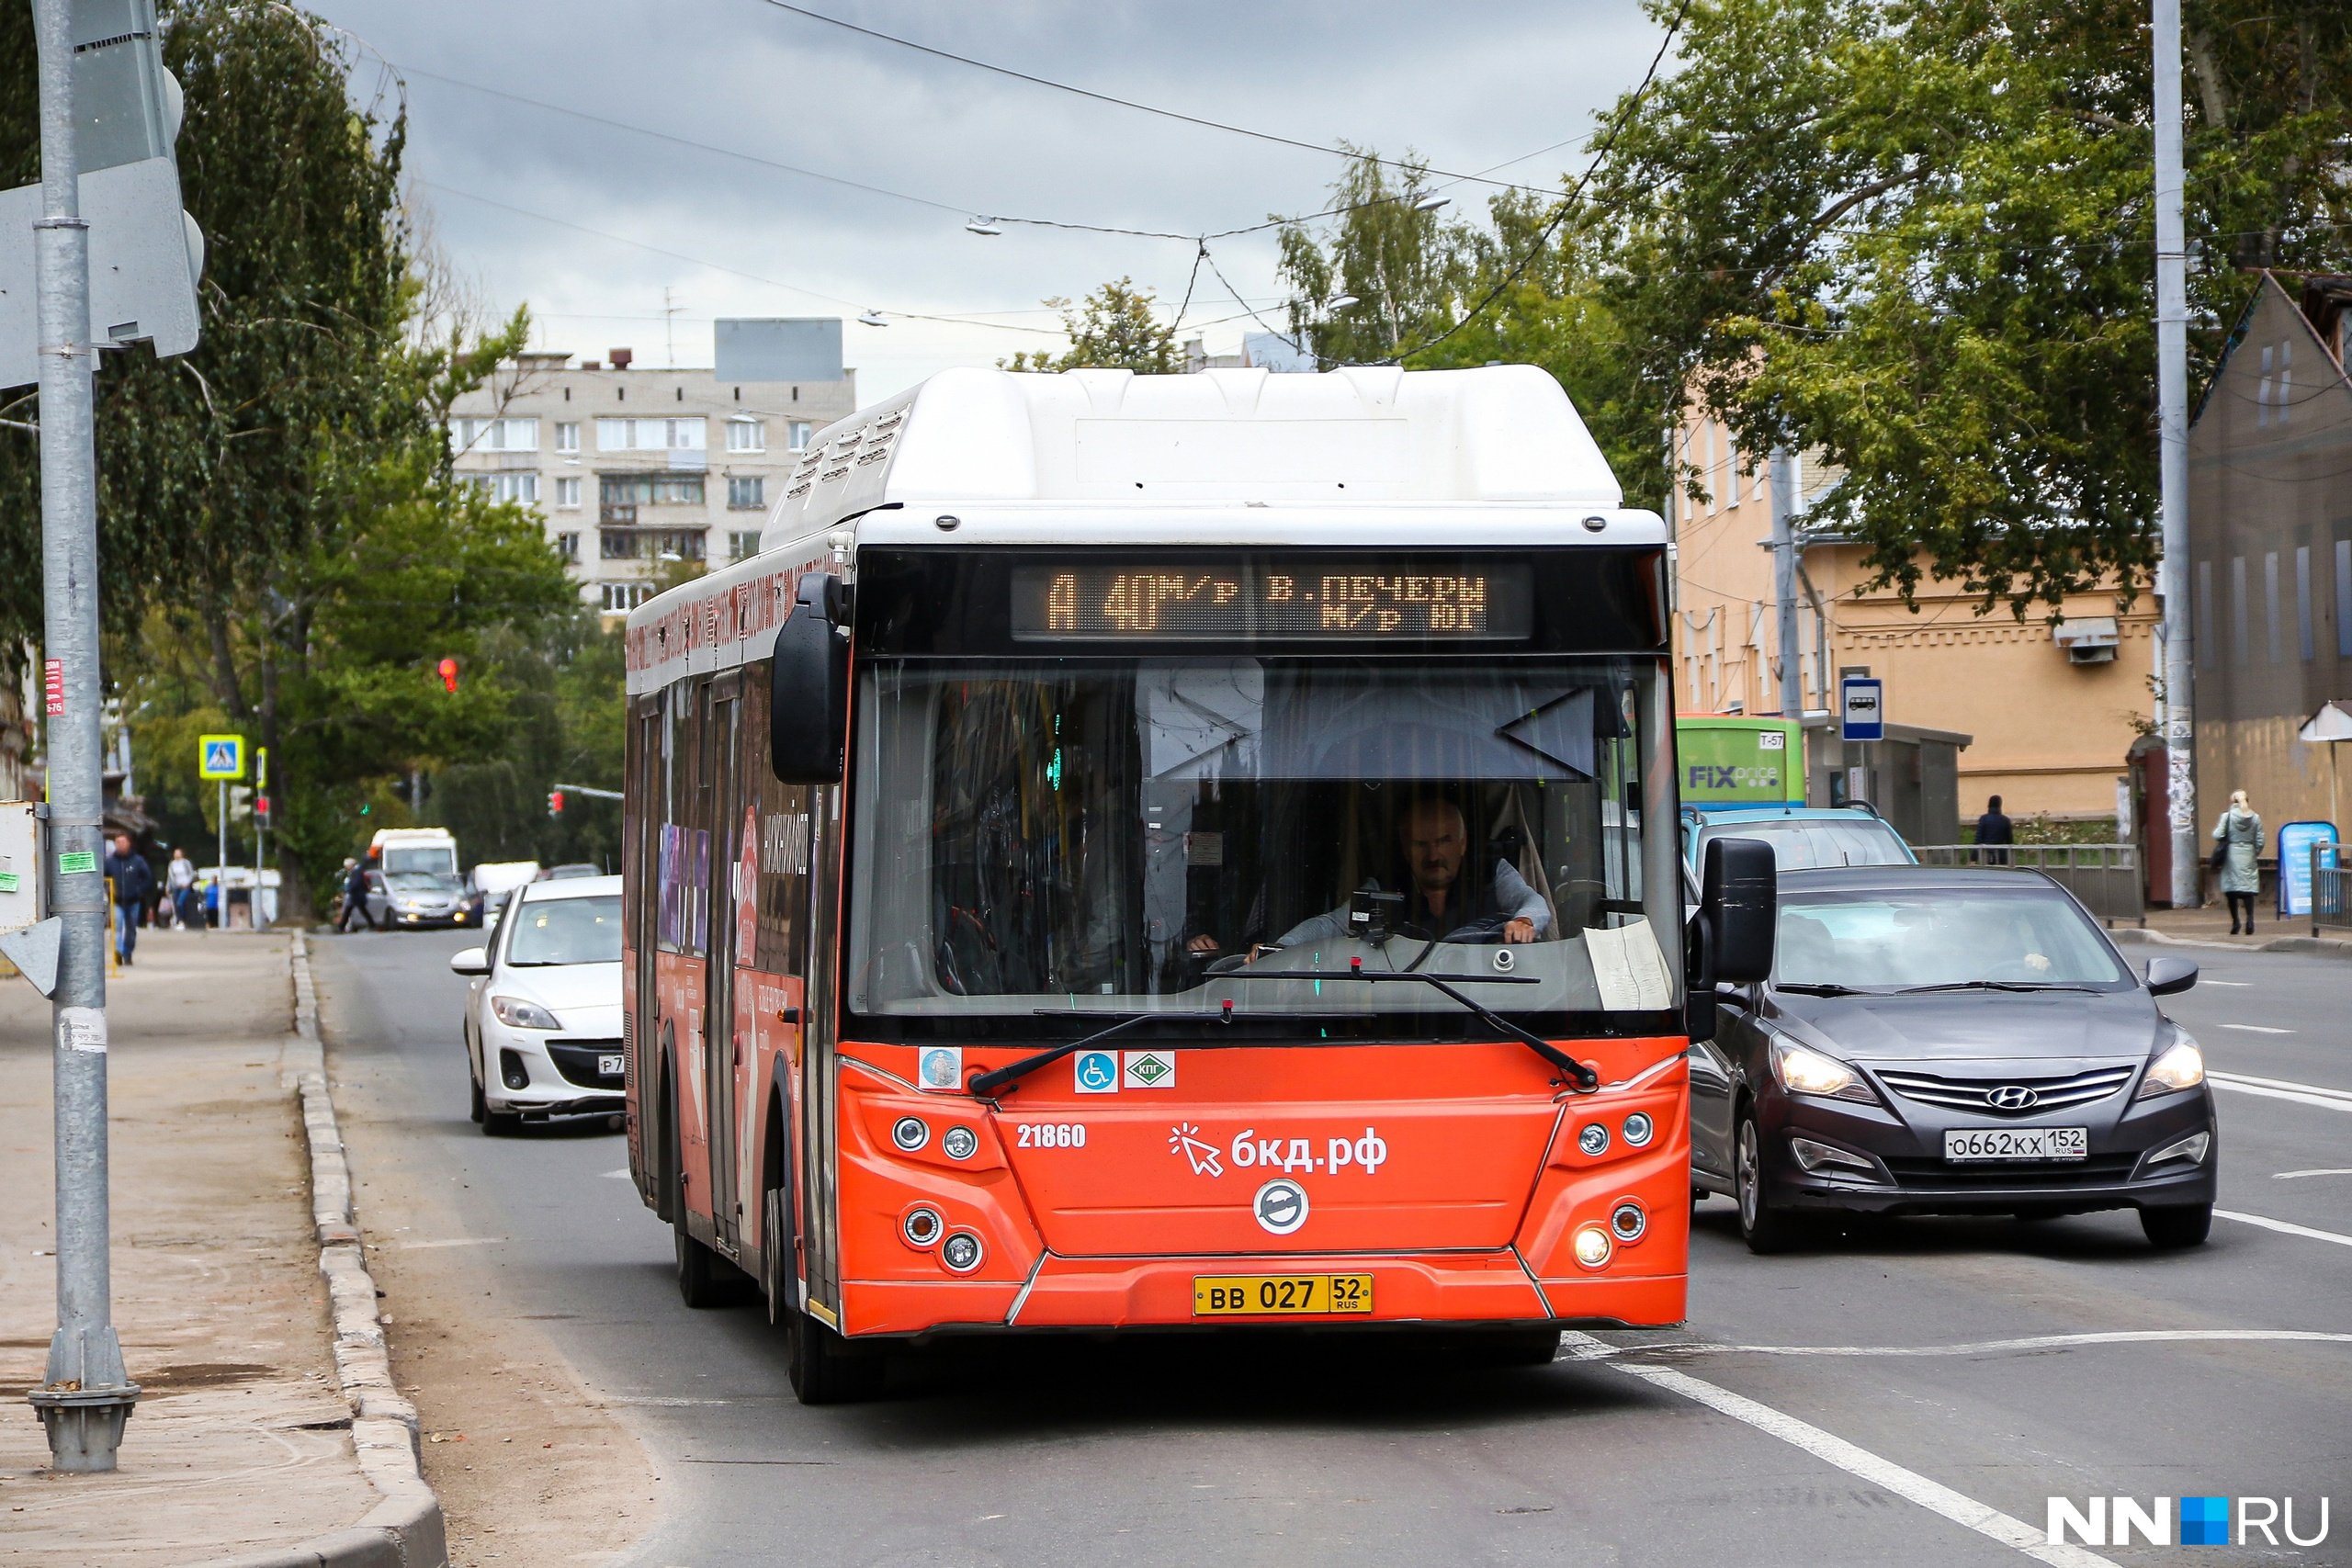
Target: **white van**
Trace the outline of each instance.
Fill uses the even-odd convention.
[[[459,876],[458,848],[454,836],[443,828],[379,829],[370,840],[370,854],[386,875],[401,872],[421,873],[458,882]]]

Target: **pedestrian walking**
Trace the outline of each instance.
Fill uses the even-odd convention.
[[[174,850],[173,857],[166,869],[165,886],[173,912],[174,924],[179,929],[187,930],[198,924],[194,890],[197,878],[196,869],[183,846]]]
[[[2250,935],[2254,930],[2254,903],[2259,888],[2258,857],[2265,841],[2263,820],[2251,807],[2246,792],[2239,790],[2231,794],[2229,806],[2211,832],[2216,844],[2211,863],[2229,907],[2232,919],[2231,934],[2240,934],[2240,912],[2243,908],[2244,932]]]
[[[126,966],[132,964],[140,917],[146,897],[154,884],[153,872],[143,856],[136,853],[130,835],[124,833],[116,835],[113,852],[106,858],[104,871],[111,882],[111,896],[115,904],[117,953],[120,963]]]
[[[1981,856],[1982,863],[1999,865],[2009,864],[2010,857],[2006,847],[2015,843],[2012,819],[2003,813],[2001,795],[1994,795],[1989,797],[1987,810],[1976,820],[1975,841],[1978,846],[2006,846],[1984,851]]]
[[[348,932],[355,917],[371,931],[378,930],[367,903],[367,869],[364,863],[355,861],[348,863],[344,896],[344,906],[337,926],[338,934]]]

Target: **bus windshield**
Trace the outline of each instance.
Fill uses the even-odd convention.
[[[1222,656],[902,660],[868,667],[860,692],[847,1001],[854,1014],[969,1020],[1057,1010],[1210,1012],[1230,1000],[1242,1016],[1425,1015],[1458,1033],[1462,1007],[1430,987],[1339,985],[1289,976],[1406,968],[1477,985],[1480,1003],[1509,1013],[1659,1013],[1676,1005],[1679,893],[1673,875],[1645,866],[1645,790],[1671,777],[1655,667],[1646,660],[1582,658],[1228,657]],[[1661,795],[1658,854],[1672,867],[1670,798]]]

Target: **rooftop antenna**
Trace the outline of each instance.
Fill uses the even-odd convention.
[[[663,290],[664,303],[662,310],[665,324],[665,363],[668,368],[676,369],[674,342],[674,316],[685,307],[673,304],[673,289],[666,285]]]

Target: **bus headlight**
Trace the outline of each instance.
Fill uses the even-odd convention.
[[[1585,1125],[1578,1134],[1578,1148],[1589,1156],[1598,1156],[1607,1150],[1610,1141],[1610,1134],[1605,1125],[1596,1122]]]
[[[944,1229],[944,1220],[936,1211],[926,1207],[917,1207],[908,1211],[902,1218],[901,1228],[903,1239],[911,1247],[918,1249],[926,1249],[938,1241]]]
[[[940,1260],[950,1270],[958,1273],[967,1273],[980,1267],[984,1254],[980,1238],[969,1232],[958,1232],[948,1235],[940,1249]]]
[[[903,1116],[896,1121],[891,1131],[892,1141],[899,1150],[911,1153],[922,1149],[929,1142],[930,1133],[927,1123],[918,1117]]]
[[[942,1150],[950,1159],[962,1160],[969,1158],[978,1149],[978,1140],[972,1129],[960,1125],[952,1127],[942,1135]]]
[[[1607,1264],[1614,1248],[1607,1231],[1598,1225],[1587,1225],[1577,1232],[1574,1241],[1574,1251],[1578,1263],[1588,1268],[1598,1269]]]
[[[1638,1202],[1627,1199],[1616,1205],[1611,1215],[1611,1229],[1618,1243],[1628,1245],[1639,1240],[1646,1230],[1645,1213]]]
[[[1646,1145],[1654,1136],[1654,1123],[1646,1113],[1635,1112],[1627,1117],[1623,1125],[1623,1134],[1629,1146],[1639,1147]]]

